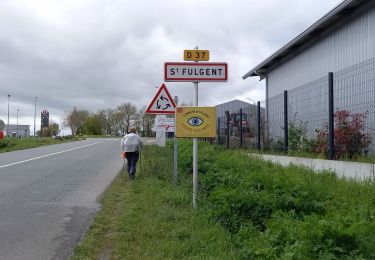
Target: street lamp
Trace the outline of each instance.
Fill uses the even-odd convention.
[[[38,97],[36,95],[34,98],[35,109],[34,111],[34,138],[36,136],[36,132],[35,131],[36,131],[35,127],[36,129],[36,101]]]
[[[17,109],[17,124],[16,131],[17,133],[16,134],[17,139],[19,134],[18,127],[18,113],[20,110],[21,109]]]
[[[9,122],[9,107],[10,99],[11,95],[9,93],[8,95],[8,111],[7,124],[6,133],[8,136]]]

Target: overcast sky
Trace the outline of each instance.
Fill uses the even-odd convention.
[[[169,61],[183,62],[183,50],[197,47],[210,50],[210,62],[227,62],[229,67],[229,81],[224,83],[200,83],[199,88],[199,105],[212,106],[235,99],[251,102],[264,99],[264,82],[259,82],[257,78],[242,80],[243,75],[296,36],[340,3],[342,0],[235,0],[83,0],[0,0],[0,119],[7,123],[8,94],[10,94],[10,123],[16,124],[16,112],[19,108],[19,124],[29,124],[33,129],[34,107],[34,97],[37,96],[37,130],[40,124],[40,111],[45,107],[50,113],[50,117],[60,123],[66,111],[70,111],[75,107],[93,112],[99,109],[113,108],[124,102],[131,102],[139,108],[148,105],[163,81],[163,63]],[[178,95],[180,101],[189,102],[193,100],[193,83],[170,82],[166,85],[172,96]]]

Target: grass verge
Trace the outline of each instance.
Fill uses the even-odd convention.
[[[375,194],[374,183],[370,181],[360,182],[338,178],[332,173],[328,172],[317,174],[310,170],[294,166],[285,168],[278,165],[251,158],[244,151],[229,151],[201,142],[199,146],[199,167],[200,181],[199,208],[192,211],[191,202],[191,142],[179,142],[179,165],[180,181],[177,186],[172,186],[172,147],[162,148],[151,146],[145,146],[142,162],[143,166],[134,182],[128,180],[121,173],[103,197],[103,207],[83,242],[76,248],[73,259],[265,259],[375,259]]]
[[[54,144],[62,143],[66,142],[82,140],[83,138],[68,136],[65,137],[49,138],[7,138],[0,140],[0,153],[13,151],[32,148],[49,145]]]
[[[136,179],[132,182],[127,179],[126,174],[120,173],[111,186],[105,193],[102,202],[102,209],[99,213],[84,240],[75,250],[73,259],[189,259],[193,258],[200,259],[214,258],[219,259],[235,259],[231,252],[229,237],[219,224],[209,220],[206,216],[192,209],[191,202],[191,189],[188,178],[183,178],[178,186],[172,185],[170,180],[171,170],[171,154],[166,155],[160,148],[153,146],[145,148],[143,156],[147,159],[142,162],[143,166],[139,167]]]

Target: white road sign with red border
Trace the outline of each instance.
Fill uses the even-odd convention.
[[[162,84],[161,87],[159,87],[158,91],[154,97],[150,104],[146,110],[146,113],[157,114],[174,114],[176,105],[165,85],[166,84]]]
[[[166,62],[164,65],[164,77],[165,81],[195,82],[210,81],[216,82],[221,81],[228,81],[228,67],[227,63],[203,62]]]

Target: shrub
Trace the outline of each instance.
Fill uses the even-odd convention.
[[[358,113],[350,114],[350,112],[346,110],[338,110],[334,115],[335,124],[334,133],[334,140],[335,160],[346,156],[350,159],[353,159],[357,155],[361,154],[364,149],[366,149],[371,142],[370,137],[364,133],[365,127],[365,120],[367,116],[367,113]],[[328,123],[324,121],[322,128],[316,130],[317,134],[316,146],[314,149],[314,153],[324,153],[327,157],[328,151]]]
[[[288,127],[288,149],[292,151],[309,151],[311,148],[311,142],[307,137],[307,126],[308,122],[306,121],[307,122],[300,121],[299,125],[298,125],[294,122],[289,122]]]
[[[4,140],[0,140],[0,148],[4,148],[8,146],[8,142]]]

